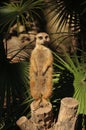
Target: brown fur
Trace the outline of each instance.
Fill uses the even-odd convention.
[[[43,101],[48,99],[51,96],[52,92],[52,74],[53,68],[52,70],[53,57],[51,51],[46,47],[41,44],[43,44],[49,42],[50,42],[49,35],[45,33],[38,33],[36,36],[36,46],[32,52],[30,62],[30,86],[31,96],[36,100],[43,100]],[[41,35],[41,39],[40,37]]]

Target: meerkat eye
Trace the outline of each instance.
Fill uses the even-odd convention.
[[[41,36],[39,36],[39,39],[42,40],[44,38]]]

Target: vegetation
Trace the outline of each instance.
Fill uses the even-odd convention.
[[[61,55],[61,53],[59,58],[58,53],[56,54],[54,54],[56,60],[58,61],[57,64],[55,64],[60,70],[64,70],[61,73],[60,80],[59,80],[61,90],[65,89],[65,87],[67,83],[68,79],[69,79],[70,79],[70,83],[72,83],[71,88],[71,95],[68,94],[68,96],[72,96],[78,100],[80,104],[79,105],[78,113],[81,115],[86,115],[85,110],[85,102],[86,76],[85,77],[86,69],[85,67],[86,63],[86,58],[85,60],[86,54],[85,52],[86,48],[86,37],[85,39],[86,31],[85,23],[86,19],[85,17],[86,13],[86,1],[82,0],[79,0],[78,3],[76,1],[70,0],[50,0],[49,4],[51,9],[48,12],[51,17],[50,18],[51,22],[53,18],[52,26],[51,26],[53,29],[54,25],[56,27],[55,32],[56,30],[55,34],[56,36],[56,32],[58,38],[52,41],[59,43],[59,45],[61,44],[69,37],[71,38],[72,36],[77,37],[77,49],[76,54],[72,54],[72,55],[64,53],[64,54]],[[68,35],[65,35],[65,29],[68,28]],[[77,129],[78,129],[82,130],[81,129],[80,125]],[[67,76],[66,81],[65,83],[65,76]],[[79,120],[81,121],[79,123],[83,122],[84,121]],[[64,72],[66,72],[65,75],[64,77]],[[57,51],[58,49],[58,44],[57,46]],[[70,89],[66,89],[67,90],[66,92]],[[68,77],[68,75],[70,75],[69,78]],[[68,41],[67,44],[69,44]],[[61,80],[62,83],[60,83]],[[63,91],[62,91],[63,93],[65,92]],[[72,58],[69,57],[71,56]],[[57,77],[58,79],[58,74]],[[86,116],[81,116],[84,117]],[[81,118],[84,119],[86,118]],[[68,53],[70,53],[69,51]],[[65,56],[65,60],[64,58]],[[59,62],[59,66],[58,64]],[[67,68],[67,72],[66,70]],[[63,76],[62,74],[63,72]],[[73,84],[73,88],[72,86]],[[70,84],[69,85],[70,87]],[[85,120],[84,122],[85,123]]]

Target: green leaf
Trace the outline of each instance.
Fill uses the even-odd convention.
[[[17,21],[17,17],[19,17],[19,21],[17,22],[24,23],[25,19],[26,19],[25,16],[25,15],[29,14],[29,16],[31,19],[35,16],[33,15],[37,16],[38,15],[37,10],[41,10],[40,11],[44,8],[45,4],[43,0],[36,0],[38,1],[32,0],[27,0],[25,1],[21,0],[17,3],[12,3],[14,2],[9,3],[5,3],[1,8],[0,6],[0,20],[1,18],[0,23],[0,27],[4,29],[6,26],[10,26],[10,23],[16,23]]]

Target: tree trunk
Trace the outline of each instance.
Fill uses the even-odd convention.
[[[61,101],[60,112],[59,113],[57,122],[55,126],[55,130],[74,130],[75,129],[75,125],[77,117],[78,102],[78,101],[72,98],[68,98],[70,97],[66,98],[63,98]]]

